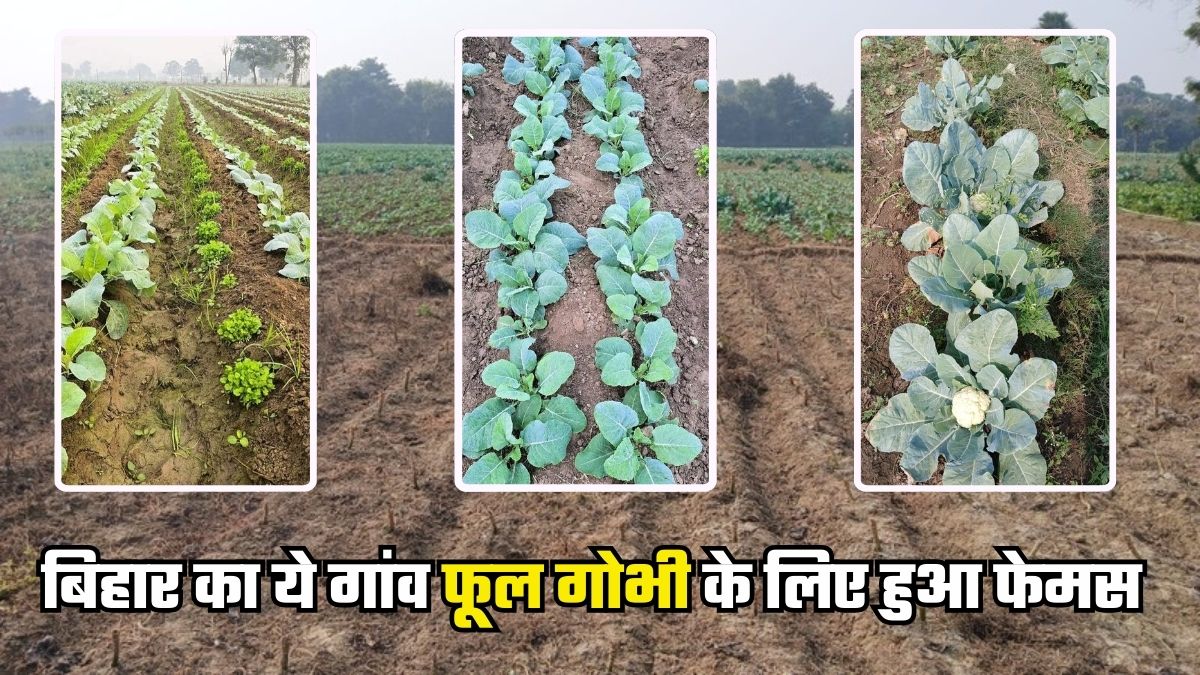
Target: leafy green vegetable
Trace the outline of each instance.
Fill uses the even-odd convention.
[[[620,402],[604,401],[595,406],[594,416],[599,432],[575,458],[575,467],[583,473],[600,478],[609,477],[620,481],[644,484],[674,484],[674,477],[669,467],[686,465],[699,456],[703,448],[702,440],[674,423],[660,423],[653,426],[646,426],[639,422],[639,414],[632,408]]]
[[[955,59],[978,54],[980,50],[980,44],[978,38],[971,36],[925,36],[926,47],[933,53]]]
[[[261,319],[254,311],[247,308],[239,308],[233,312],[217,326],[217,334],[226,342],[233,343],[246,342],[259,333],[262,325]]]
[[[986,149],[972,128],[961,120],[954,120],[943,129],[939,143],[912,142],[905,149],[902,176],[913,200],[926,208],[921,209],[920,220],[905,231],[901,242],[911,251],[925,251],[942,236],[942,225],[950,213],[967,214],[983,225],[1002,213],[1013,216],[1022,229],[1037,225],[1048,219],[1048,209],[1063,197],[1063,187],[1060,181],[1041,181],[1034,177],[1040,163],[1037,136],[1025,129],[1013,130],[1000,137],[992,147]]]
[[[867,440],[880,452],[901,453],[900,467],[916,482],[928,481],[938,469],[939,458],[946,459],[942,479],[946,485],[978,484],[1045,484],[1047,465],[1038,448],[1036,421],[1045,416],[1056,386],[1057,366],[1053,361],[1038,357],[1021,360],[1011,352],[1017,340],[1017,322],[1007,310],[993,310],[968,323],[964,314],[947,322],[947,335],[952,348],[940,354],[928,329],[916,324],[904,324],[893,331],[889,346],[890,358],[909,385],[907,392],[893,396],[866,426]]]
[[[1109,99],[1110,93],[1108,68],[1109,50],[1107,38],[1100,36],[1062,36],[1055,39],[1053,43],[1042,50],[1041,56],[1044,63],[1063,68],[1073,87],[1060,89],[1057,100],[1065,116],[1077,123],[1089,123],[1106,134],[1109,130]]]
[[[275,388],[273,371],[271,366],[250,358],[240,358],[232,365],[225,365],[223,374],[220,379],[225,391],[237,399],[246,407],[261,404],[269,393]]]
[[[566,352],[550,352],[539,358],[530,348],[534,339],[513,339],[509,344],[509,358],[489,364],[482,372],[483,382],[495,389],[495,395],[463,417],[463,456],[475,461],[463,476],[467,483],[530,483],[531,474],[524,462],[538,469],[563,461],[570,439],[586,427],[586,418],[573,399],[558,392],[574,371],[574,359]]]
[[[1017,314],[1036,313],[1035,320],[1051,322],[1046,305],[1057,291],[1067,287],[1074,277],[1071,269],[1042,267],[1040,255],[1030,255],[1036,245],[1021,238],[1019,224],[1011,215],[1001,214],[981,229],[971,216],[954,213],[943,223],[943,255],[929,254],[910,259],[907,271],[929,301],[948,313],[972,312],[978,315],[991,310],[1006,309]],[[1027,300],[1030,292],[1037,302]]]
[[[991,107],[991,92],[1003,85],[1003,76],[997,75],[982,78],[972,87],[967,74],[957,60],[950,58],[942,64],[940,80],[932,88],[924,82],[918,83],[918,92],[906,101],[901,117],[902,121],[908,128],[919,131],[926,131],[937,128],[955,120],[969,121],[977,114],[988,111]]]

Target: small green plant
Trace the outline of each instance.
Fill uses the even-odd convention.
[[[237,445],[243,448],[248,448],[250,442],[249,438],[242,430],[238,429],[232,434],[228,435],[226,440],[229,445]]]
[[[156,430],[152,427],[147,426],[141,428],[135,429],[133,433],[136,438],[142,438],[151,436],[155,434]]]
[[[232,273],[225,273],[220,280],[219,284],[222,289],[231,289],[237,286],[238,281],[236,276]]]
[[[200,217],[207,219],[211,219],[214,218],[221,213],[221,203],[209,203],[200,208],[199,213]]]
[[[710,163],[709,156],[709,146],[706,144],[695,149],[693,153],[695,161],[697,174],[702,177],[708,177]]]
[[[265,398],[275,387],[274,374],[270,366],[254,359],[246,358],[241,358],[232,365],[226,365],[220,381],[227,393],[235,397],[246,407],[261,404]]]
[[[231,254],[231,248],[226,244],[218,240],[214,240],[196,246],[195,250],[201,259],[201,268],[205,270],[213,270],[219,267]]]
[[[140,470],[136,463],[131,460],[126,462],[125,470],[128,477],[138,483],[142,483],[146,480],[146,476],[144,472]]]
[[[282,167],[285,172],[300,176],[304,175],[308,173],[308,168],[305,163],[289,156],[282,163]]]
[[[207,243],[218,238],[221,232],[220,225],[216,221],[210,220],[206,220],[199,223],[195,228],[194,232],[196,240],[202,244]]]
[[[227,342],[232,343],[245,342],[259,333],[262,326],[262,322],[259,316],[252,310],[245,308],[240,308],[231,313],[226,319],[221,322],[217,328],[218,335]]]

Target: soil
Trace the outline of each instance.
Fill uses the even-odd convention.
[[[109,367],[106,381],[63,426],[63,441],[71,460],[63,481],[70,484],[221,485],[302,485],[309,481],[308,286],[275,274],[283,261],[262,250],[270,235],[262,226],[255,199],[230,180],[223,156],[188,127],[189,139],[206,159],[213,179],[207,188],[221,192],[221,238],[232,248],[232,256],[215,277],[231,271],[238,279],[236,288],[215,290],[213,308],[204,306],[214,287],[207,275],[188,271],[195,267],[193,228],[196,224],[176,134],[184,121],[178,97],[173,93],[160,135],[158,183],[168,197],[159,201],[154,219],[160,240],[150,249],[151,275],[159,285],[153,296],[139,297],[120,284],[115,297],[130,307],[130,330],[117,342],[100,333],[95,344]],[[285,364],[276,374],[276,387],[263,405],[248,409],[229,399],[220,382],[223,366],[241,356]],[[251,307],[263,320],[263,332],[253,344],[231,346],[218,339],[214,325],[238,307]],[[110,157],[92,183],[119,178],[120,162]],[[292,341],[291,347],[263,342],[271,326]],[[240,429],[252,440],[249,449],[229,444],[225,438]],[[183,288],[198,283],[202,292],[189,300]],[[288,352],[304,366],[295,373]]]
[[[1200,274],[1200,229],[1122,213],[1119,220],[1119,444],[1124,452],[1115,490],[1107,494],[968,495],[864,494],[852,488],[852,269],[850,253],[742,255],[757,239],[721,234],[719,411],[722,428],[722,477],[715,491],[698,495],[461,494],[447,465],[453,454],[453,306],[443,282],[451,279],[453,243],[386,235],[366,238],[337,234],[321,237],[320,481],[304,494],[66,495],[53,488],[50,383],[42,368],[50,359],[51,304],[48,268],[14,263],[52,254],[52,230],[18,234],[17,252],[0,250],[0,276],[13,325],[34,326],[43,337],[0,333],[0,368],[13,375],[0,382],[6,445],[0,477],[0,660],[10,672],[91,672],[109,668],[113,630],[120,636],[122,671],[257,672],[278,670],[282,640],[288,638],[294,672],[369,672],[590,671],[609,665],[617,672],[1045,672],[1186,673],[1200,661],[1200,612],[1194,588],[1200,576],[1200,526],[1195,518],[1200,460],[1195,450],[1200,308],[1178,289],[1194,289]],[[404,558],[578,558],[588,545],[611,544],[626,556],[646,556],[659,544],[727,545],[738,558],[756,558],[768,543],[829,544],[839,557],[949,558],[993,556],[992,544],[1020,544],[1036,558],[1147,558],[1144,614],[1079,614],[1047,607],[1012,615],[989,606],[981,615],[928,611],[926,621],[906,627],[882,626],[871,614],[721,615],[704,607],[682,616],[638,610],[606,616],[551,606],[543,613],[499,614],[500,635],[468,638],[449,629],[446,609],[388,617],[323,606],[318,614],[299,614],[267,604],[260,614],[213,615],[193,607],[162,615],[43,614],[37,611],[39,589],[32,569],[40,546],[60,542],[96,544],[107,557],[279,558],[282,544],[306,544],[318,558],[374,557],[378,544],[395,543]],[[412,266],[380,264],[398,257],[419,262]]]
[[[290,121],[284,115],[290,115],[298,119],[305,119],[308,113],[297,111],[293,108],[283,107],[259,100],[252,101],[244,98],[238,98],[211,90],[209,95],[223,103],[238,110],[243,114],[256,119],[266,124],[276,131],[281,139],[293,135],[306,140],[309,135],[309,130]]]
[[[1006,63],[1016,61],[1017,75],[1006,75],[1006,84],[993,93],[993,109],[971,124],[989,147],[999,135],[1014,128],[1030,128],[1039,139],[1043,178],[1062,181],[1066,195],[1051,211],[1050,220],[1025,235],[1058,248],[1066,265],[1074,269],[1077,281],[1050,304],[1062,336],[1054,342],[1022,338],[1015,349],[1019,355],[1048,357],[1060,363],[1059,387],[1051,414],[1039,423],[1040,438],[1049,463],[1049,480],[1057,485],[1106,482],[1108,450],[1097,437],[1108,414],[1107,365],[1088,362],[1107,328],[1096,323],[1108,294],[1108,165],[1096,161],[1083,145],[1089,136],[1071,128],[1056,108],[1053,79],[1039,58],[1044,44],[1024,37],[984,38],[981,54],[963,59],[964,68],[975,78],[1002,71]],[[944,329],[945,313],[926,301],[907,273],[907,263],[914,255],[900,244],[900,234],[918,219],[919,207],[909,196],[901,178],[905,146],[912,141],[937,142],[941,129],[914,133],[899,122],[904,103],[921,81],[936,82],[943,59],[923,49],[923,37],[897,37],[889,49],[864,49],[861,163],[862,256],[861,267],[862,428],[890,397],[908,387],[891,363],[887,348],[895,327],[910,322],[929,325],[936,338]],[[869,484],[912,484],[912,479],[899,467],[900,455],[876,452],[862,436],[862,481]],[[1052,430],[1062,446],[1056,449],[1046,446],[1047,430]],[[1076,355],[1078,363],[1064,362],[1061,355]],[[940,484],[940,469],[926,484]]]
[[[697,38],[634,38],[643,75],[632,84],[647,102],[641,125],[656,163],[641,173],[654,210],[671,211],[685,224],[685,239],[677,245],[680,280],[672,284],[672,301],[663,311],[680,337],[676,357],[682,372],[679,383],[664,389],[674,416],[705,443],[705,450],[687,466],[673,468],[677,483],[704,483],[708,481],[709,371],[708,180],[695,175],[692,150],[708,142],[707,99],[691,86],[696,79],[707,77],[708,41]],[[584,475],[574,469],[573,458],[597,432],[590,414],[597,402],[620,399],[621,390],[603,384],[593,359],[596,341],[617,334],[594,274],[595,256],[585,248],[570,258],[567,295],[547,309],[548,328],[537,335],[536,351],[567,351],[575,357],[575,373],[560,392],[575,399],[589,419],[589,427],[574,437],[563,463],[534,472],[534,482],[551,484],[613,482]],[[482,63],[488,71],[471,82],[477,95],[466,102],[463,123],[463,213],[492,206],[492,189],[501,171],[511,167],[511,154],[505,149],[509,133],[522,120],[511,104],[519,91],[502,80],[501,71],[505,54],[517,54],[507,38],[469,38],[464,41],[464,61]],[[573,138],[560,144],[555,173],[572,183],[551,199],[555,219],[572,224],[581,234],[600,225],[599,217],[613,200],[614,179],[594,169],[600,143],[582,131],[582,119],[591,105],[579,94],[571,96],[567,115]],[[485,347],[499,315],[494,285],[485,281],[486,254],[464,239],[461,243],[463,257],[464,411],[469,411],[493,395],[479,377],[484,367],[507,354]],[[586,66],[593,65],[594,54],[582,49]]]

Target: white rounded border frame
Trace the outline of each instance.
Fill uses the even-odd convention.
[[[1107,483],[1100,485],[1030,485],[990,486],[898,485],[867,484],[862,481],[862,430],[861,377],[862,363],[861,330],[861,252],[862,207],[861,203],[862,179],[861,152],[862,147],[861,44],[865,37],[924,37],[929,36],[1032,37],[1085,36],[1105,37],[1109,42],[1109,82],[1115,81],[1117,52],[1114,32],[1104,29],[1071,29],[1053,30],[1030,29],[864,29],[853,37],[855,106],[854,111],[854,343],[853,427],[851,431],[854,445],[854,485],[863,492],[894,492],[947,493],[976,492],[1004,493],[1025,492],[1109,492],[1116,485],[1116,307],[1117,301],[1116,216],[1116,132],[1109,133],[1109,200],[1108,217],[1109,239],[1109,308],[1108,391],[1109,478]],[[1109,120],[1116,120],[1116,95],[1109,101]]]
[[[519,493],[541,492],[584,493],[616,492],[685,493],[708,492],[716,486],[717,476],[718,421],[717,398],[717,225],[716,200],[718,165],[716,75],[716,34],[706,29],[678,29],[550,28],[463,29],[454,38],[454,143],[455,199],[454,232],[455,310],[454,441],[451,447],[455,485],[464,492]],[[462,284],[458,282],[463,273],[462,243],[463,239],[462,186],[463,119],[461,112],[463,103],[462,52],[464,39],[480,37],[512,37],[524,35],[552,35],[575,36],[605,35],[635,38],[648,37],[682,37],[703,38],[708,41],[708,79],[711,84],[708,96],[710,165],[708,188],[708,276],[708,427],[708,481],[696,484],[644,485],[629,483],[607,483],[500,485],[469,484],[463,481],[463,457],[461,453],[463,408],[463,375]]]

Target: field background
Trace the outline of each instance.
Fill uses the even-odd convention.
[[[312,493],[289,495],[62,495],[52,487],[51,268],[41,263],[52,257],[52,162],[50,145],[0,146],[0,197],[8,208],[0,225],[0,304],[14,329],[0,333],[0,427],[5,439],[0,459],[0,670],[20,672],[109,672],[112,633],[119,633],[124,672],[277,672],[285,639],[296,672],[342,672],[348,663],[361,672],[529,672],[558,669],[576,672],[1056,672],[1188,673],[1200,662],[1200,525],[1195,517],[1200,463],[1193,432],[1200,389],[1200,307],[1193,301],[1200,278],[1200,232],[1195,224],[1122,211],[1118,219],[1118,483],[1113,493],[1086,495],[881,495],[857,493],[852,484],[852,258],[849,238],[853,183],[836,158],[849,161],[850,151],[720,151],[721,273],[718,280],[720,480],[714,492],[695,495],[467,495],[455,489],[449,467],[453,456],[452,151],[449,147],[320,145],[321,271],[318,484]],[[721,615],[702,607],[690,615],[659,615],[640,610],[606,616],[550,606],[544,614],[500,614],[501,635],[462,636],[451,631],[444,609],[421,615],[374,616],[325,606],[313,616],[267,606],[260,615],[217,615],[189,608],[172,615],[40,615],[33,565],[41,546],[59,542],[92,543],[110,557],[278,557],[280,544],[307,544],[318,557],[372,557],[381,543],[396,543],[402,557],[444,558],[579,557],[590,544],[612,544],[626,556],[645,556],[658,544],[727,545],[737,557],[757,557],[765,545],[798,542],[829,544],[840,557],[990,557],[993,544],[1020,544],[1035,557],[1143,557],[1150,562],[1143,615],[1078,615],[1062,610],[954,615],[933,611],[911,627],[884,627],[868,613],[856,615]]]

